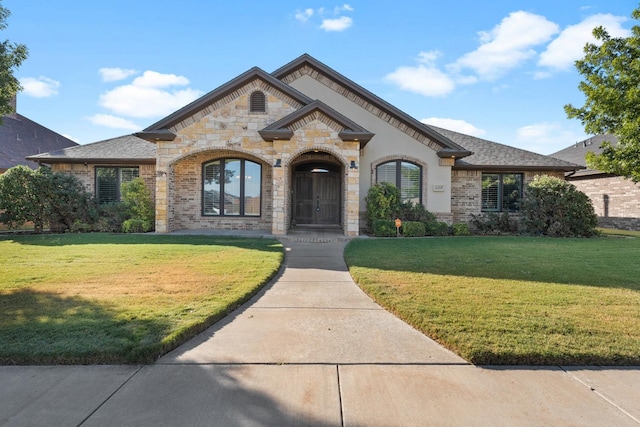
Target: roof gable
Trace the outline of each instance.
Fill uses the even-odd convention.
[[[316,100],[302,108],[259,131],[264,140],[269,141],[276,139],[289,139],[294,134],[290,128],[296,123],[313,114],[319,113],[324,115],[341,126],[343,130],[339,132],[339,137],[344,141],[359,141],[362,149],[366,143],[375,135],[364,128],[320,101]]]
[[[208,107],[233,93],[244,86],[255,80],[259,80],[283,93],[297,103],[302,106],[306,105],[312,102],[310,98],[257,67],[254,67],[244,73],[210,92],[175,112],[148,127],[136,135],[142,138],[150,140],[169,138],[172,140],[175,136],[166,131],[200,112]],[[165,134],[158,134],[158,131],[163,131]]]
[[[618,145],[618,140],[616,136],[612,135],[605,135],[601,134],[589,138],[583,141],[574,144],[564,149],[550,155],[555,158],[578,164],[584,167],[586,169],[571,176],[581,176],[605,174],[602,172],[588,168],[586,164],[586,154],[589,152],[593,152],[597,154],[601,154],[603,150],[601,145],[605,142],[609,142],[614,146]]]
[[[433,143],[432,147],[435,151],[446,150],[446,153],[438,153],[442,157],[455,157],[459,158],[472,154],[464,148],[445,136],[434,131],[428,126],[415,119],[351,80],[307,54],[303,55],[282,67],[272,73],[274,77],[288,84],[305,74],[309,74],[314,78],[321,80],[326,84],[330,83],[342,94],[380,118],[390,123],[411,136],[419,140],[427,139]]]
[[[0,125],[0,170],[4,170],[19,165],[26,165],[32,167],[36,167],[36,165],[30,165],[26,160],[27,156],[40,153],[43,153],[68,147],[77,146],[77,143],[31,120],[19,114],[10,114],[2,117],[2,125]]]

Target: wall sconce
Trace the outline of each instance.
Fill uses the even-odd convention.
[[[350,169],[358,169],[358,168],[355,161],[353,159],[350,163]]]
[[[164,177],[168,174],[164,171],[157,171],[156,174],[157,177]]]
[[[273,166],[274,167],[278,167],[278,168],[282,167],[281,163],[281,159],[279,158],[278,158]]]

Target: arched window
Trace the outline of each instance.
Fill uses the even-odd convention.
[[[376,178],[378,183],[383,182],[388,182],[393,184],[400,189],[402,202],[411,201],[415,203],[422,203],[422,169],[420,166],[410,162],[399,160],[393,160],[377,166],[376,171]]]
[[[210,216],[260,216],[261,196],[261,165],[248,160],[228,158],[216,160],[203,165],[203,189],[202,193],[203,207],[203,215]]]
[[[266,112],[266,98],[264,93],[260,91],[256,91],[251,93],[249,103],[249,112]]]

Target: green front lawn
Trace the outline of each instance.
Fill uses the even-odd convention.
[[[233,238],[204,236],[114,235],[104,234],[68,234],[31,236],[0,236],[0,364],[81,363],[130,363],[149,362],[203,330],[252,295],[276,273],[283,259],[282,245],[276,240]]]
[[[640,365],[640,239],[630,238],[560,239],[512,237],[442,237],[444,238],[354,240],[346,248],[345,257],[351,273],[359,285],[379,303],[415,327],[471,362],[477,364],[590,365]]]

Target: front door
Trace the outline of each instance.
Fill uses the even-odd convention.
[[[334,225],[340,223],[340,210],[341,190],[340,173],[332,170],[316,168],[308,171],[298,170],[294,172],[293,188],[294,192],[293,197],[293,216],[294,224],[313,224]]]

